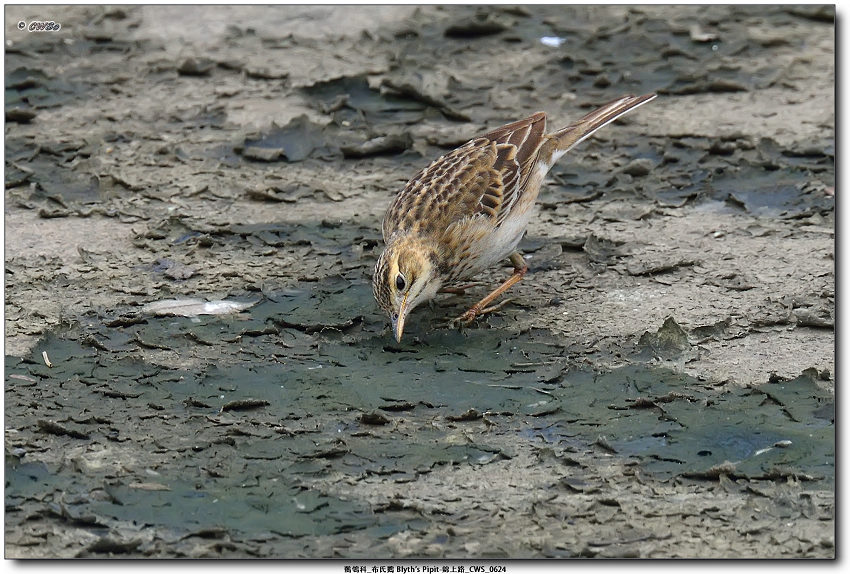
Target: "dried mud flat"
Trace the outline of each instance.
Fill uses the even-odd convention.
[[[832,7],[273,7],[120,7],[30,8],[6,7],[5,557],[345,557],[349,558],[724,557],[834,557],[834,24]],[[396,345],[371,298],[369,276],[380,246],[379,221],[392,194],[432,158],[488,128],[542,109],[559,125],[622,93],[659,91],[658,99],[584,143],[554,169],[540,198],[541,209],[523,243],[532,271],[512,292],[513,304],[460,332],[442,326],[480,293],[445,298],[413,315],[406,340]],[[189,297],[249,304],[240,313],[186,317],[154,315],[145,304]],[[58,33],[20,33],[18,21],[57,20]],[[508,272],[497,268],[482,281],[492,285]]]

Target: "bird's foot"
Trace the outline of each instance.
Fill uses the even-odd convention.
[[[474,305],[462,315],[450,321],[449,326],[450,328],[454,328],[468,325],[473,322],[476,318],[499,310],[512,301],[512,298],[507,298],[497,304],[483,308],[478,305]]]

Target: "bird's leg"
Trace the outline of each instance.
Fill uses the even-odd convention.
[[[514,252],[509,258],[514,268],[514,272],[505,282],[482,299],[454,321],[456,323],[466,324],[472,321],[478,316],[494,311],[502,307],[507,301],[494,306],[489,306],[492,302],[506,291],[512,286],[521,280],[528,270],[528,266],[522,256],[519,252]]]

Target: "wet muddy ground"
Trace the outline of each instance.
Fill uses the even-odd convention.
[[[68,9],[6,7],[5,256],[5,557],[753,557],[834,557],[834,27],[832,7],[261,7],[77,7]],[[617,95],[651,91],[660,97],[580,146],[553,168],[523,247],[531,269],[502,310],[460,331],[444,325],[510,272],[495,268],[470,295],[445,297],[415,312],[399,345],[371,297],[370,272],[379,251],[382,210],[405,181],[433,158],[489,128],[545,109],[556,128]],[[18,21],[59,21],[57,32],[21,33]],[[197,314],[205,301],[238,304],[231,314]]]

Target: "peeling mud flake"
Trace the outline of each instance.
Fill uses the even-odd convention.
[[[388,418],[382,414],[377,412],[373,412],[369,413],[363,413],[356,419],[363,424],[370,425],[385,425],[390,422]]]
[[[500,33],[508,29],[505,24],[490,16],[484,13],[479,13],[472,17],[464,18],[449,26],[445,32],[445,36],[449,38],[467,39],[484,37]]]
[[[68,436],[72,438],[83,439],[87,440],[91,437],[89,435],[74,429],[69,428],[53,421],[39,419],[37,422],[37,426],[42,432],[59,436]]]
[[[254,399],[244,399],[242,400],[237,400],[226,403],[221,407],[220,412],[235,411],[244,411],[257,409],[271,405],[270,401]]]
[[[668,317],[656,333],[645,332],[640,338],[639,345],[656,356],[667,359],[676,359],[692,351],[692,347],[688,340],[688,335],[676,322],[672,317]]]
[[[129,484],[128,487],[132,489],[142,490],[147,491],[170,491],[171,489],[167,486],[163,484],[150,482],[146,482],[142,483],[135,482]]]
[[[695,266],[698,262],[689,258],[665,258],[667,259],[649,260],[630,262],[627,266],[628,273],[635,276],[652,275],[658,274],[678,269],[682,267]]]
[[[395,154],[400,153],[411,147],[413,142],[409,134],[399,134],[379,136],[358,144],[341,145],[341,151],[346,158],[361,158],[384,154]]]
[[[446,418],[447,420],[455,422],[463,422],[479,420],[483,418],[483,415],[475,409],[470,409],[465,412],[459,415],[447,415]]]
[[[182,61],[177,70],[179,74],[187,76],[195,76],[199,77],[204,76],[208,76],[217,64],[208,58],[201,57],[197,58],[193,57],[189,57]]]
[[[144,540],[136,539],[127,541],[117,540],[107,536],[99,539],[95,542],[88,546],[77,555],[81,558],[94,555],[98,556],[105,555],[121,555],[134,553],[142,544]]]
[[[626,166],[623,169],[623,173],[636,177],[641,177],[649,174],[654,167],[654,163],[651,159],[645,158],[640,158],[632,161]]]

